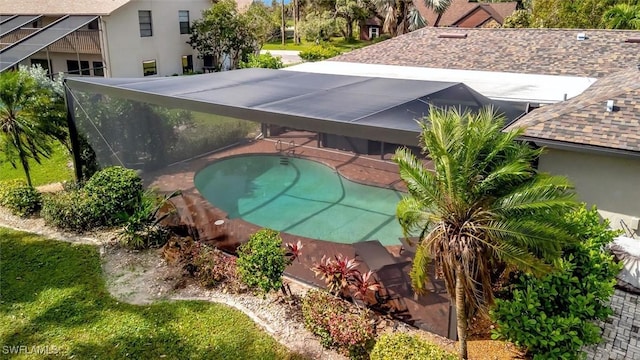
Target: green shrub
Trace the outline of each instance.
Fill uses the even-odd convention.
[[[336,56],[341,54],[340,50],[334,46],[322,44],[323,45],[315,45],[299,53],[300,58],[306,61],[312,62],[317,61],[328,59]]]
[[[608,222],[601,222],[596,209],[588,210],[584,207],[566,216],[580,241],[566,249],[562,258],[555,263],[556,270],[539,279],[527,274],[518,274],[504,292],[504,298],[496,300],[496,306],[492,313],[492,318],[498,325],[492,337],[506,339],[526,348],[537,359],[577,359],[583,356],[580,351],[583,346],[598,343],[600,339],[600,330],[593,320],[605,320],[612,312],[608,305],[608,301],[614,290],[615,277],[622,268],[604,248],[619,233],[608,229]]]
[[[285,269],[288,264],[288,260],[285,256],[285,250],[282,246],[282,240],[277,231],[269,229],[263,229],[250,236],[249,242],[242,245],[238,248],[238,257],[237,264],[241,280],[251,288],[257,288],[266,293],[267,292],[281,288],[282,284],[282,275]]]
[[[122,214],[132,214],[139,205],[143,192],[143,187],[141,179],[134,170],[128,169],[118,166],[113,166],[101,170],[94,174],[87,182],[83,190],[86,194],[94,200],[93,208],[99,224],[107,226],[116,225],[123,222],[123,218]]]
[[[384,334],[377,340],[370,356],[370,360],[408,360],[417,359],[440,360],[454,360],[458,357],[446,352],[438,347],[438,346],[416,336],[403,333],[394,333],[392,334]]]
[[[373,347],[375,336],[375,330],[369,310],[359,308],[324,291],[312,290],[305,295],[302,304],[302,311],[306,328],[319,338],[322,345],[327,348],[334,348],[354,359],[368,359],[368,351]]]
[[[263,54],[250,54],[247,61],[240,63],[240,68],[260,68],[279,69],[284,67],[281,56],[274,56],[268,52]]]
[[[27,185],[26,181],[18,179],[8,180],[0,181],[0,206],[5,206],[8,201],[8,194],[15,188],[22,187]]]
[[[90,230],[100,225],[100,220],[96,214],[99,212],[95,210],[96,204],[93,198],[89,197],[83,190],[72,190],[44,196],[41,214],[46,224],[57,228],[79,232]]]
[[[25,217],[35,214],[41,209],[42,201],[42,195],[35,188],[19,182],[13,182],[7,186],[2,191],[0,201],[0,205],[4,206],[16,216]]]

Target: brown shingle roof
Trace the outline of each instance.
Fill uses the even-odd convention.
[[[471,2],[468,0],[452,0],[451,4],[439,20],[438,21],[438,16],[433,10],[425,5],[423,0],[413,0],[414,5],[427,22],[427,26],[439,26],[444,27],[451,26],[459,21],[478,7],[483,6],[490,9],[492,15],[500,23],[502,23],[504,17],[508,16],[515,11],[518,2],[492,3]]]
[[[634,67],[600,79],[583,93],[567,101],[544,106],[529,113],[507,128],[526,127],[525,136],[535,138],[610,148],[636,152],[640,152],[640,70]],[[613,112],[606,111],[607,100],[614,100],[615,107]]]
[[[481,29],[437,28],[428,27],[338,56],[331,60],[348,62],[459,69],[557,75],[569,75],[599,77],[633,66],[640,61],[640,43],[628,43],[624,40],[633,37],[640,37],[640,31],[623,30],[533,29]],[[441,33],[467,33],[466,39],[437,38]],[[588,38],[582,41],[576,40],[577,33],[586,33]]]
[[[0,14],[20,14],[24,15],[37,14],[54,15],[71,14],[80,15],[78,14],[97,15],[107,15],[124,5],[132,0],[0,0]]]
[[[122,6],[133,0],[0,0],[0,14],[11,14],[30,15],[34,14],[55,15],[71,14],[72,15],[108,15]],[[243,11],[250,6],[252,0],[236,0],[237,5],[239,10]]]

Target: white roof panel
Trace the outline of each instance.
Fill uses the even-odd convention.
[[[330,61],[304,63],[286,68],[283,70],[343,75],[419,80],[457,82],[461,82],[477,91],[483,95],[495,100],[500,100],[539,103],[553,103],[574,97],[580,94],[595,82],[597,78],[570,76],[523,74],[515,73],[449,69],[370,64]]]

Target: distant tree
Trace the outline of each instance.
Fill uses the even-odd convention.
[[[15,168],[19,162],[24,171],[28,185],[32,186],[29,162],[30,158],[38,163],[44,158],[48,158],[52,151],[51,143],[56,139],[63,140],[64,132],[61,127],[66,118],[63,101],[58,93],[48,86],[41,86],[31,74],[29,69],[22,69],[18,71],[8,71],[0,74],[0,150],[6,159]]]
[[[239,63],[257,50],[259,42],[256,35],[252,31],[252,27],[248,22],[249,17],[239,14],[234,0],[220,0],[202,13],[202,18],[194,21],[191,28],[192,32],[188,43],[199,52],[199,58],[212,57],[213,71],[219,71],[238,68]]]
[[[640,30],[640,5],[617,4],[605,12],[602,19],[602,22],[605,28],[614,29],[625,29]]]
[[[602,19],[605,12],[613,6],[619,3],[627,3],[627,0],[575,0],[571,1],[561,0],[533,0],[531,6],[533,27],[558,28],[603,28]]]
[[[514,13],[504,19],[503,28],[529,28],[531,25],[531,13],[529,10],[521,9],[514,12]]]
[[[426,22],[422,16],[421,16],[411,0],[371,0],[374,6],[377,17],[383,21],[383,31],[389,34],[393,37],[399,35],[410,32],[425,26]]]
[[[273,14],[274,10],[268,7],[263,2],[253,2],[241,16],[245,18],[247,23],[257,42],[257,48],[261,48],[264,44],[274,38],[280,25],[280,22],[276,20]]]
[[[344,19],[344,26],[341,31],[345,39],[349,39],[353,38],[353,23],[360,20],[364,20],[370,15],[366,3],[362,0],[335,0],[334,17]]]
[[[318,42],[323,41],[328,41],[333,33],[336,31],[337,27],[336,21],[331,12],[326,11],[322,13],[312,12],[308,14],[305,19],[300,25],[300,31],[305,40]]]

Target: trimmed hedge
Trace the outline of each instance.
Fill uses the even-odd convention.
[[[319,61],[331,58],[340,55],[341,51],[337,48],[333,46],[329,45],[315,45],[299,53],[300,58],[306,61],[311,62]]]
[[[437,346],[417,336],[404,333],[394,333],[392,334],[384,334],[378,339],[370,355],[370,360],[412,360],[416,359],[435,360],[454,360],[458,358],[455,355],[448,353]]]
[[[100,225],[97,217],[94,212],[95,203],[83,190],[75,190],[73,191],[67,191],[49,195],[44,197],[41,215],[47,225],[53,226],[60,229],[69,230],[76,232],[84,232],[92,229]]]
[[[143,186],[141,178],[137,175],[136,171],[118,166],[114,166],[100,170],[91,177],[84,186],[83,191],[97,203],[93,206],[94,214],[97,218],[99,224],[107,226],[119,224],[123,222],[121,214],[131,214],[139,206],[143,193]]]
[[[272,290],[277,290],[282,287],[282,275],[285,269],[288,264],[288,260],[285,256],[285,250],[282,246],[282,239],[277,231],[270,229],[263,229],[251,235],[249,241],[238,248],[238,257],[237,261],[238,271],[241,279],[245,284],[251,288],[257,288],[266,293]]]
[[[42,195],[34,188],[19,180],[13,180],[0,183],[0,206],[4,206],[13,214],[17,216],[24,217],[33,215],[40,211],[42,204]]]
[[[66,191],[48,196],[44,200],[41,214],[47,224],[63,229],[79,232],[87,231],[102,226],[111,226],[121,224],[140,207],[143,191],[142,181],[134,171],[117,166],[103,169],[95,174],[89,179],[84,187],[76,190]]]

